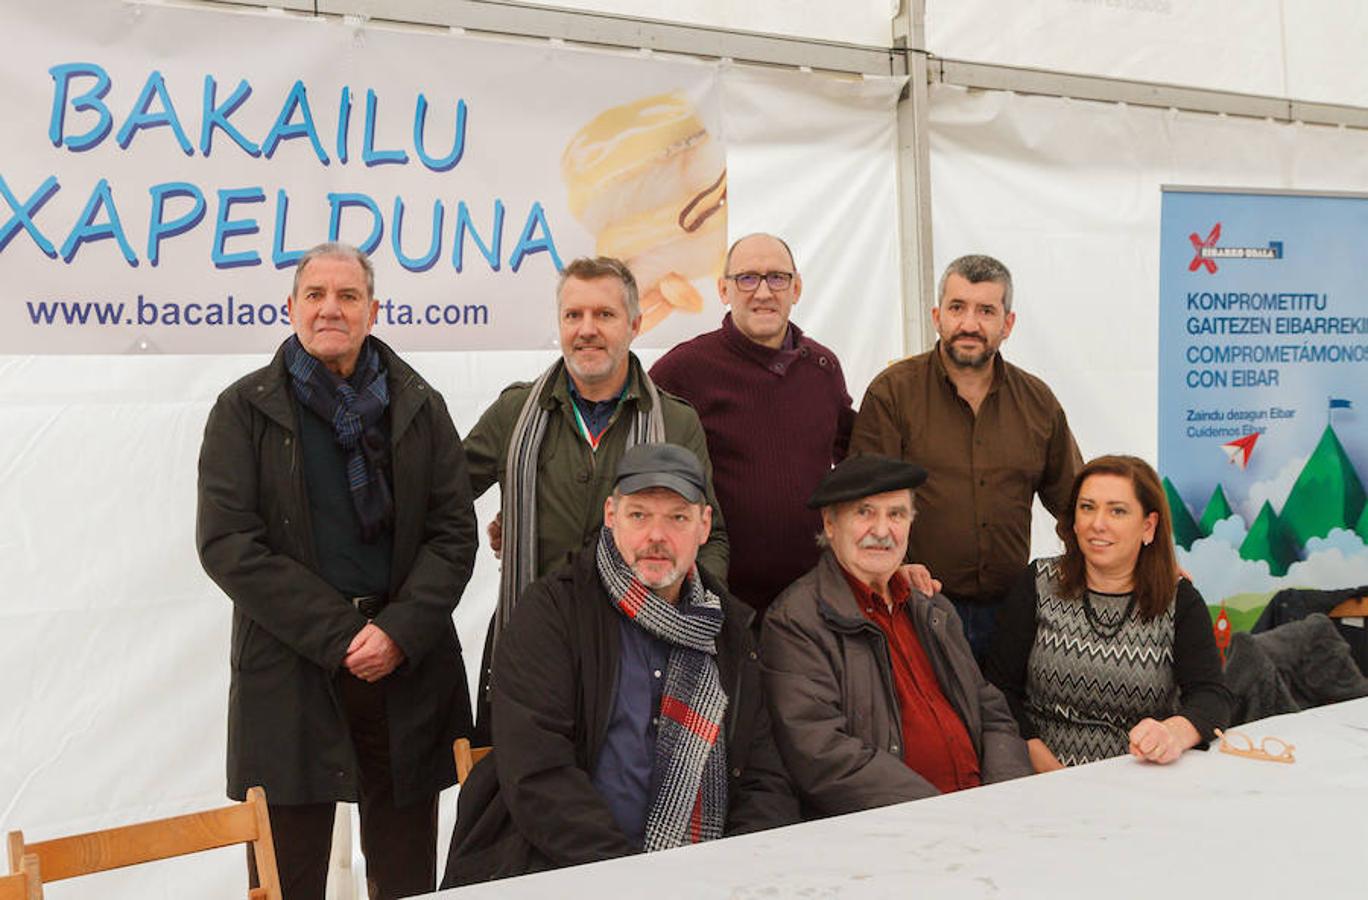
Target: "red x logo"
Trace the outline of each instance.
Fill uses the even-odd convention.
[[[1200,267],[1205,267],[1209,274],[1217,273],[1217,265],[1213,259],[1203,257],[1201,250],[1208,247],[1215,247],[1221,232],[1221,224],[1217,222],[1203,241],[1196,232],[1190,234],[1189,239],[1195,249],[1196,254],[1188,267],[1189,271],[1195,271]]]

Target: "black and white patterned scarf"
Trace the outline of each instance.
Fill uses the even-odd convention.
[[[369,338],[364,342],[351,379],[342,379],[306,351],[296,336],[292,335],[285,345],[285,359],[293,392],[298,401],[331,425],[338,445],[347,455],[346,465],[349,490],[360,522],[362,539],[369,544],[392,526],[394,509],[392,496],[385,472],[389,455],[382,424],[389,401],[386,371],[381,365],[379,352]]]
[[[542,400],[550,384],[566,376],[563,357],[545,370],[532,387],[521,409],[510,437],[501,492],[502,540],[500,589],[491,641],[496,644],[522,591],[538,576],[539,564],[537,557],[537,482],[541,443],[553,411],[543,407]],[[628,447],[645,442],[665,442],[661,397],[649,376],[640,369],[633,356],[629,369],[638,368],[641,391],[647,402],[638,399],[626,443]]]
[[[650,808],[647,817],[643,849],[648,852],[716,839],[722,835],[727,805],[726,751],[723,725],[728,699],[721,685],[716,659],[716,640],[724,620],[719,598],[702,587],[696,566],[687,577],[677,605],[667,602],[643,584],[619,553],[610,528],[603,527],[597,549],[597,571],[614,607],[651,635],[670,644],[652,771]]]

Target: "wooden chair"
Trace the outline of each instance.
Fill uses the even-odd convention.
[[[42,900],[43,895],[37,857],[33,854],[26,854],[13,874],[0,875],[0,900]]]
[[[148,822],[27,844],[21,831],[10,832],[8,841],[11,872],[21,871],[26,855],[36,856],[36,868],[42,884],[131,865],[194,853],[235,844],[251,844],[261,886],[248,891],[249,900],[283,900],[263,788],[250,788],[245,802],[221,808]]]
[[[468,739],[459,737],[453,744],[453,751],[457,773],[458,784],[463,784],[474,766],[492,751],[492,747],[472,747]]]

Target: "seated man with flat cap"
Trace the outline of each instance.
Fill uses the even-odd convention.
[[[778,745],[808,817],[834,815],[936,795],[1032,773],[1029,757],[1004,696],[979,672],[952,604],[940,593],[930,597],[915,591],[900,570],[914,513],[914,489],[927,479],[925,469],[908,462],[873,455],[848,458],[827,474],[807,503],[822,512],[824,552],[816,567],[782,593],[764,619],[761,641],[762,672]]]
[[[564,566],[531,584],[521,597],[495,650],[491,677],[493,752],[475,766],[462,788],[444,887],[680,846],[798,821],[799,809],[774,744],[750,628],[753,610],[730,596],[718,580],[695,564],[699,549],[708,541],[711,521],[703,466],[691,451],[673,444],[647,443],[628,448],[621,457],[599,535]]]

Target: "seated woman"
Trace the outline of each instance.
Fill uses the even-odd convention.
[[[1065,545],[1064,556],[1034,561],[1008,595],[1001,609],[985,675],[1005,693],[1028,747],[1034,769],[1041,772],[1129,753],[1149,762],[1169,763],[1228,724],[1232,699],[1223,682],[1210,616],[1202,597],[1187,579],[1179,580],[1167,501],[1156,472],[1144,460],[1129,456],[1102,456],[1087,463],[1075,479],[1070,502],[1056,529]]]

